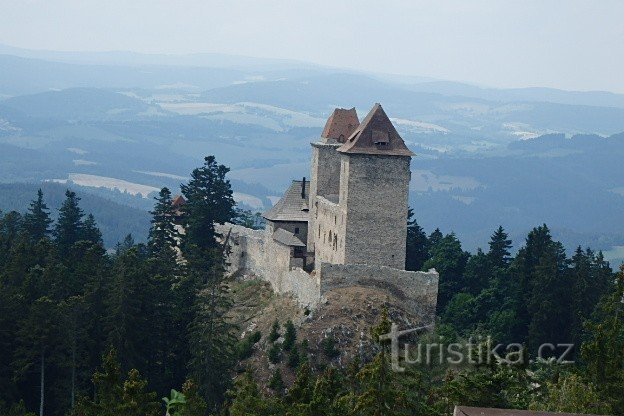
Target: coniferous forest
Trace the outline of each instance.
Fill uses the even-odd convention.
[[[209,155],[181,189],[186,201],[180,212],[172,204],[172,193],[164,187],[155,201],[147,244],[136,244],[130,234],[112,250],[106,250],[95,218],[81,209],[79,196],[69,190],[61,207],[47,207],[43,192],[36,194],[26,213],[7,212],[0,215],[0,415],[150,416],[257,415],[450,415],[456,405],[612,414],[624,414],[624,268],[615,274],[600,252],[578,247],[570,257],[544,224],[533,229],[515,252],[503,226],[493,231],[487,247],[472,254],[465,251],[454,234],[426,233],[409,213],[407,251],[407,270],[438,270],[440,278],[435,331],[422,336],[443,344],[490,337],[495,343],[518,344],[526,360],[514,365],[496,361],[472,365],[451,366],[444,363],[406,366],[405,373],[390,370],[390,346],[377,336],[389,332],[390,319],[384,310],[369,335],[377,344],[373,359],[339,362],[340,351],[329,338],[320,348],[326,358],[322,365],[308,353],[308,340],[298,338],[294,323],[276,321],[271,333],[255,333],[240,341],[236,328],[226,317],[232,305],[228,292],[229,279],[225,273],[225,254],[213,225],[227,221],[247,224],[255,218],[236,209],[226,168]],[[277,365],[267,386],[257,382],[252,367],[240,372],[240,361],[249,357],[260,338],[272,345],[265,354],[274,365],[283,360],[295,375],[292,382]],[[558,351],[536,361],[541,345],[548,343],[573,345],[565,363],[556,362]],[[59,209],[58,221],[50,220],[51,209]]]

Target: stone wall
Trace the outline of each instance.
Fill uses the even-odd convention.
[[[310,188],[309,192],[310,214],[309,230],[314,229],[315,223],[314,219],[315,215],[315,208],[314,204],[317,195],[324,196],[338,193],[340,178],[340,155],[336,150],[341,144],[329,144],[318,142],[312,144],[312,152],[311,171]],[[309,232],[307,241],[308,251],[314,251],[314,233]]]
[[[320,196],[316,198],[315,207],[315,218],[316,222],[315,229],[309,232],[314,232],[315,262],[315,270],[319,267],[322,262],[337,264],[344,264],[345,255],[345,215],[340,206]]]
[[[303,258],[292,258],[292,248],[279,243],[273,240],[270,233],[265,230],[254,230],[237,225],[229,224],[223,224],[216,227],[217,231],[225,237],[231,229],[228,245],[230,252],[228,259],[228,272],[233,274],[250,275],[269,282],[274,292],[280,294],[291,294],[301,306],[315,308],[320,300],[320,286],[317,278],[303,270]]]
[[[267,229],[270,233],[279,228],[286,230],[292,233],[301,240],[303,244],[307,244],[308,232],[308,222],[282,221],[267,221]]]
[[[339,205],[346,214],[346,234],[344,264],[362,264],[383,265],[402,270],[405,268],[405,252],[407,228],[408,200],[410,173],[410,157],[350,154],[344,154],[341,160],[341,173]]]
[[[402,302],[407,310],[420,317],[423,325],[434,323],[437,299],[439,274],[433,269],[427,272],[416,272],[401,270],[383,266],[353,265],[340,265],[323,263],[317,273],[319,277],[321,297],[334,289],[349,287],[372,287],[380,289]]]
[[[217,231],[226,236],[231,228],[229,243],[230,251],[228,272],[252,275],[270,283],[275,293],[293,296],[302,307],[316,308],[326,294],[338,288],[357,287],[370,287],[382,290],[402,302],[403,306],[423,321],[418,324],[428,324],[434,321],[438,287],[438,273],[434,270],[427,272],[412,272],[384,266],[373,266],[361,264],[339,264],[321,263],[314,273],[309,274],[293,261],[302,259],[291,259],[291,248],[275,242],[265,230],[253,230],[237,225],[226,224],[217,226]]]

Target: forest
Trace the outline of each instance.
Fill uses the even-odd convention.
[[[227,168],[210,155],[180,188],[187,202],[179,213],[172,205],[172,193],[164,187],[155,200],[147,244],[136,244],[130,234],[111,251],[105,250],[96,217],[83,211],[79,196],[68,190],[54,222],[42,191],[38,191],[26,213],[8,212],[0,214],[0,415],[147,416],[264,415],[450,415],[454,405],[458,405],[624,415],[624,316],[624,267],[616,274],[601,253],[579,246],[570,257],[545,224],[533,228],[514,256],[510,239],[502,226],[493,231],[486,250],[467,253],[454,233],[424,232],[410,211],[406,252],[408,270],[438,270],[440,277],[435,331],[421,337],[445,344],[490,336],[496,343],[520,343],[525,360],[516,366],[498,362],[453,366],[446,363],[406,365],[406,372],[393,372],[390,367],[390,345],[378,337],[390,330],[389,316],[383,309],[369,336],[376,344],[373,359],[341,362],[339,349],[329,340],[320,348],[326,359],[322,362],[311,355],[307,339],[299,339],[294,324],[280,316],[270,333],[254,333],[241,340],[235,326],[226,318],[231,305],[224,251],[214,226],[217,222],[256,223],[252,214],[236,209]],[[243,365],[250,354],[267,354],[275,366],[269,385],[258,383],[252,367]],[[550,357],[535,360],[541,344],[574,344],[566,365]],[[270,346],[265,353],[254,346],[263,338]],[[283,367],[295,374],[292,382],[282,374]]]

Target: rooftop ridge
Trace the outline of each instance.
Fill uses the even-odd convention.
[[[387,155],[398,156],[413,156],[414,154],[406,145],[380,104],[376,103],[367,115],[349,137],[342,146],[337,149],[338,152],[350,154]]]
[[[344,143],[345,141],[360,124],[355,107],[350,109],[338,108],[334,109],[334,110],[328,119],[324,128],[321,134],[321,138],[324,142],[333,141],[340,143]]]

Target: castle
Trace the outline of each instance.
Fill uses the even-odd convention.
[[[329,291],[347,287],[370,287],[385,291],[402,300],[406,308],[422,317],[424,321],[433,320],[437,295],[438,275],[436,271],[416,272],[405,270],[405,255],[411,158],[414,154],[410,151],[379,103],[375,105],[360,123],[355,109],[336,109],[329,118],[318,141],[312,143],[311,180],[294,181],[279,201],[262,216],[266,219],[266,230],[254,230],[231,224],[219,225],[219,232],[229,235],[229,272],[255,276],[270,282],[275,292],[292,295],[305,308],[317,308]]]

